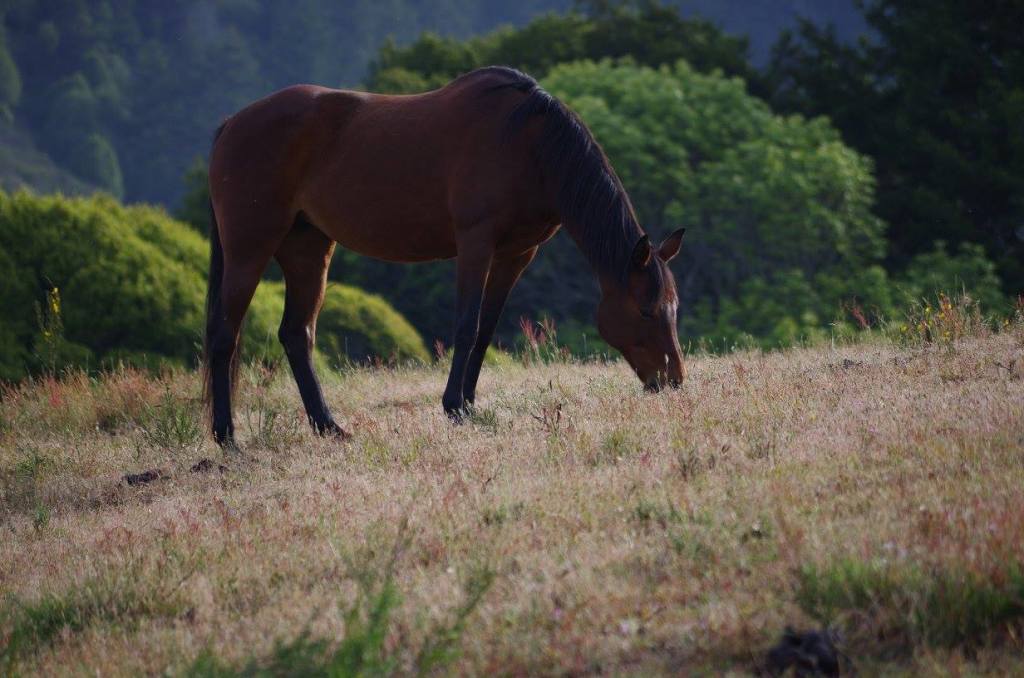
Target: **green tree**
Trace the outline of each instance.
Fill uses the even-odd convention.
[[[124,197],[124,182],[117,154],[110,142],[101,134],[93,133],[75,142],[72,152],[67,157],[68,167],[80,178],[107,191],[117,198]]]
[[[965,291],[980,303],[985,311],[1005,311],[1009,309],[1008,299],[1000,291],[1000,281],[994,264],[987,258],[983,246],[973,243],[961,243],[955,254],[949,254],[945,242],[937,241],[931,251],[922,252],[914,257],[899,278],[904,303],[919,301],[926,298],[934,299],[937,293],[953,294]]]
[[[860,3],[873,34],[855,45],[846,45],[832,32],[805,22],[796,34],[786,35],[776,46],[770,71],[774,105],[783,110],[828,115],[852,146],[876,159],[879,180],[878,213],[890,223],[894,263],[905,266],[915,254],[930,251],[934,241],[982,243],[997,263],[1008,292],[1024,290],[1024,124],[1024,4],[1011,0],[976,3],[945,0],[924,3],[907,0],[869,0]]]
[[[783,312],[800,326],[823,326],[837,314],[844,297],[855,297],[857,289],[833,289],[831,297],[816,303],[800,291],[822,274],[847,274],[881,262],[885,249],[883,223],[872,214],[873,182],[870,162],[844,146],[827,121],[776,117],[763,102],[747,94],[743,81],[700,74],[683,62],[656,70],[622,62],[584,63],[556,67],[544,84],[581,114],[605,149],[634,201],[643,224],[656,238],[681,225],[688,229],[678,270],[685,328],[691,336],[722,333],[716,319],[757,279],[769,287]],[[760,336],[770,335],[774,328],[742,314],[728,320],[736,329]]]
[[[437,86],[460,74],[484,65],[501,64],[517,67],[540,78],[558,64],[586,59],[595,60],[628,56],[640,64],[656,66],[685,59],[701,72],[720,70],[729,75],[738,75],[754,82],[759,77],[749,64],[747,40],[726,34],[707,20],[683,17],[678,8],[651,0],[641,2],[589,3],[582,6],[587,11],[542,15],[520,28],[503,28],[483,36],[464,41],[426,33],[409,45],[399,47],[392,41],[385,42],[370,66],[368,88],[383,91],[409,91],[414,82],[408,74],[420,75],[425,86]],[[404,75],[396,79],[396,71]]]

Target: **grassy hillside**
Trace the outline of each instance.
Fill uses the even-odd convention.
[[[310,436],[286,370],[245,372],[238,416],[244,453],[224,457],[200,433],[196,374],[176,371],[156,380],[128,370],[99,379],[42,380],[5,392],[0,403],[0,589],[6,592],[0,617],[0,665],[28,674],[61,673],[231,675],[232,670],[335,666],[406,673],[418,667],[469,674],[668,674],[754,670],[786,626],[841,629],[844,650],[861,674],[1020,673],[1024,624],[1024,322],[984,331],[937,345],[909,341],[693,358],[682,390],[644,395],[623,363],[519,363],[484,371],[480,408],[470,423],[455,429],[439,411],[444,369],[352,370],[328,378],[325,392],[355,436],[347,443]],[[122,476],[149,470],[154,480],[131,485]]]

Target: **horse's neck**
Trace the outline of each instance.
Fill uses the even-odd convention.
[[[567,221],[563,226],[586,259],[602,286],[608,283],[619,282],[637,242],[644,235],[638,224],[633,219],[628,219],[621,223],[616,223],[612,220],[590,228]]]

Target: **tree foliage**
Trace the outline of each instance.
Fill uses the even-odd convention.
[[[590,2],[581,4],[588,11],[542,15],[520,28],[505,28],[465,41],[426,32],[409,45],[399,46],[393,41],[386,41],[370,65],[369,88],[375,90],[408,93],[442,85],[455,76],[484,65],[501,64],[513,66],[540,78],[560,63],[628,56],[640,64],[656,66],[684,59],[701,72],[716,70],[754,80],[758,77],[748,60],[748,43],[745,38],[728,35],[708,20],[697,18],[684,18],[676,7],[649,2]]]
[[[924,3],[905,0],[870,0],[861,3],[873,34],[855,45],[844,44],[834,32],[805,22],[797,33],[785,36],[776,47],[771,68],[774,105],[788,111],[828,115],[852,146],[875,159],[879,176],[878,214],[891,224],[892,253],[896,264],[905,264],[916,254],[930,251],[935,241],[982,243],[997,262],[1008,291],[1024,290],[1024,124],[1024,4],[1011,0],[976,3],[945,0]]]
[[[764,103],[748,94],[742,81],[698,73],[684,62],[652,69],[625,62],[582,63],[555,68],[544,84],[582,115],[602,144],[630,194],[645,228],[658,238],[683,225],[687,234],[677,268],[684,329],[690,337],[725,333],[717,320],[754,280],[779,288],[776,294],[784,296],[776,322],[788,317],[801,325],[819,327],[833,319],[843,298],[857,295],[856,288],[835,289],[817,304],[799,292],[818,276],[844,277],[880,262],[885,250],[884,225],[871,212],[873,185],[870,161],[845,147],[827,121],[776,117]],[[772,331],[748,315],[738,314],[727,322],[732,329],[766,337]]]

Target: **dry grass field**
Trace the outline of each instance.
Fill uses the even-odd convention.
[[[327,377],[325,388],[338,416],[355,434],[351,441],[320,440],[307,431],[287,368],[246,368],[237,416],[243,451],[224,455],[204,436],[197,374],[179,371],[156,378],[137,372],[44,379],[3,392],[0,413],[0,674],[178,675],[564,674],[687,675],[758,672],[785,628],[838,630],[847,673],[905,675],[1024,674],[1024,323],[933,342],[869,340],[851,345],[690,357],[688,379],[681,390],[646,395],[623,363],[533,362],[485,368],[476,414],[464,426],[451,426],[439,409],[444,367],[345,370]]]

